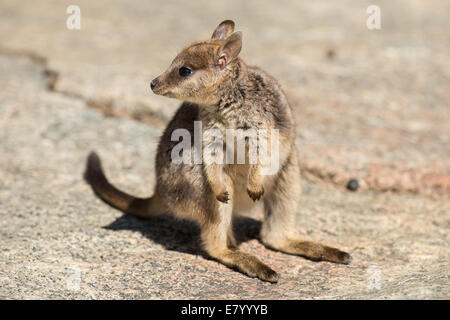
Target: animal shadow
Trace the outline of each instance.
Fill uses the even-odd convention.
[[[109,225],[102,227],[108,230],[118,231],[121,230],[129,230],[139,232],[144,236],[154,242],[163,245],[166,249],[180,252],[203,256],[205,258],[210,259],[201,247],[200,232],[200,228],[198,224],[191,221],[178,219],[170,215],[165,215],[147,220],[143,220],[127,214],[124,214]],[[254,239],[258,238],[262,222],[248,217],[234,217],[233,224],[233,229],[236,240],[239,244]]]

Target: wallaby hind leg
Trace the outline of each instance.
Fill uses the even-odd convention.
[[[348,264],[352,259],[349,254],[338,249],[320,244],[315,242],[296,239],[295,230],[295,222],[299,207],[299,200],[301,193],[301,186],[298,180],[300,176],[300,172],[295,154],[291,156],[286,165],[278,178],[271,193],[266,196],[264,200],[265,218],[261,231],[261,241],[268,247],[280,251],[305,257],[317,261],[323,260],[338,263]]]
[[[278,278],[278,274],[262,262],[256,257],[250,254],[241,251],[233,245],[234,239],[230,239],[232,212],[232,203],[227,204],[219,202],[214,198],[217,204],[216,207],[215,217],[210,221],[204,222],[201,226],[201,235],[204,248],[207,253],[213,258],[227,266],[236,269],[250,277],[256,277],[264,281],[273,282],[277,282]]]

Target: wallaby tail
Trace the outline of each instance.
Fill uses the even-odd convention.
[[[157,216],[165,213],[164,207],[161,204],[156,194],[149,198],[138,198],[121,191],[109,183],[103,171],[100,159],[96,153],[92,151],[88,156],[86,168],[84,175],[86,182],[90,184],[94,192],[104,201],[110,205],[122,211],[145,219]]]

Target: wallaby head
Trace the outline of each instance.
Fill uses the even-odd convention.
[[[217,26],[212,35],[211,39],[206,41],[195,43],[183,49],[175,58],[167,70],[151,82],[151,88],[156,94],[200,104],[215,104],[219,99],[217,92],[219,85],[227,80],[231,77],[231,70],[236,61],[242,45],[242,36],[241,32],[234,32],[234,22],[230,20],[225,20]]]

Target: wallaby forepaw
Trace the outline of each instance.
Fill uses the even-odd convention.
[[[258,200],[263,196],[264,192],[264,188],[261,186],[260,188],[252,189],[254,188],[247,187],[247,192],[251,199],[254,201]]]
[[[230,199],[229,193],[226,191],[223,192],[216,196],[216,199],[221,202],[225,203],[229,203],[228,202]]]

